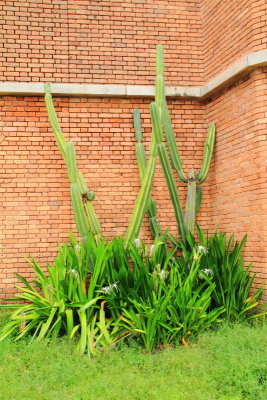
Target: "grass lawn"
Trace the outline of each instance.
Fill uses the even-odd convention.
[[[147,400],[245,400],[250,399],[267,400],[267,325],[257,325],[253,327],[243,324],[237,324],[232,327],[223,325],[218,331],[209,332],[201,336],[197,342],[188,348],[183,347],[153,354],[145,354],[136,346],[105,352],[92,359],[76,354],[74,345],[65,340],[45,341],[29,345],[26,340],[16,343],[6,340],[0,344],[0,400]]]

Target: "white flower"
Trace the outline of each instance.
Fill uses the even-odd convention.
[[[136,249],[140,248],[141,244],[141,242],[140,238],[137,238],[133,240],[133,243]]]
[[[78,278],[79,276],[78,271],[74,268],[72,269],[71,269],[67,272],[75,278]]]
[[[207,276],[208,276],[212,277],[214,274],[213,270],[207,268],[202,270],[201,271]],[[198,277],[200,279],[204,279],[203,275],[201,274],[199,274]]]
[[[213,276],[214,274],[213,270],[209,269],[203,269],[202,272],[207,275],[209,276]]]
[[[166,271],[162,270],[161,269],[159,276],[161,280],[166,280],[167,276],[168,278],[168,273]]]
[[[207,254],[208,252],[208,248],[207,248],[203,246],[198,246],[197,249],[197,253],[199,254],[204,253],[202,254]]]
[[[116,290],[117,291],[119,291],[118,281],[116,282],[112,285],[112,288]]]
[[[110,294],[115,291],[119,291],[118,282],[115,283],[108,286],[103,287],[100,291],[100,293],[106,294]]]

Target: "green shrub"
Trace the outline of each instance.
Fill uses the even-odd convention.
[[[0,341],[11,335],[16,335],[16,340],[20,339],[29,333],[38,341],[46,337],[56,337],[60,335],[66,335],[71,339],[79,337],[78,347],[82,353],[86,350],[89,340],[88,325],[92,330],[92,323],[96,319],[95,315],[100,312],[100,304],[102,297],[99,290],[104,284],[106,276],[105,270],[110,254],[111,246],[106,244],[103,239],[98,245],[94,241],[91,234],[86,244],[79,245],[72,236],[71,245],[59,246],[59,253],[52,266],[48,264],[46,274],[35,259],[28,260],[35,273],[35,281],[30,283],[20,275],[16,275],[25,286],[16,286],[21,292],[11,299],[12,303],[8,304],[1,304],[0,307],[13,309],[10,320],[4,327],[0,336]]]
[[[113,347],[116,342],[131,337],[139,343],[149,352],[167,345],[187,344],[188,340],[224,318],[229,319],[248,319],[257,315],[262,289],[258,289],[251,297],[250,292],[254,278],[249,275],[250,267],[245,270],[241,251],[246,240],[233,244],[233,237],[227,242],[225,235],[216,234],[206,240],[202,231],[198,229],[200,246],[190,237],[190,249],[181,243],[182,253],[177,255],[177,248],[168,249],[166,236],[156,240],[149,250],[141,241],[137,240],[129,244],[126,250],[123,238],[115,238],[109,243],[103,240],[96,244],[93,236],[89,235],[88,240],[78,244],[72,235],[70,245],[59,246],[59,252],[52,265],[48,265],[45,273],[36,260],[28,260],[35,271],[35,280],[31,283],[19,275],[18,276],[24,286],[19,286],[20,293],[12,299],[12,303],[0,305],[0,308],[14,309],[8,323],[4,326],[0,335],[0,341],[9,336],[15,336],[16,341],[28,334],[37,341],[47,337],[67,336],[71,340],[75,340],[80,353],[95,354],[97,347]]]
[[[198,260],[193,262],[190,269],[185,273],[184,266],[175,254],[175,249],[168,250],[165,239],[152,246],[150,257],[142,243],[138,249],[133,245],[129,245],[129,249],[126,253],[122,239],[114,239],[112,243],[113,247],[113,259],[107,270],[109,285],[106,294],[107,306],[115,322],[119,315],[120,320],[115,323],[132,333],[135,337],[149,352],[155,349],[168,344],[179,344],[181,340],[186,341],[188,337],[196,335],[214,323],[223,311],[223,307],[217,307],[210,311],[211,294],[215,288],[215,284],[207,280],[203,274],[203,282],[198,285],[198,277],[201,273],[200,269],[201,251]]]
[[[215,232],[215,234],[206,238],[201,229],[197,227],[199,245],[207,248],[207,252],[203,256],[200,261],[200,269],[206,276],[206,278],[215,284],[215,289],[212,293],[211,308],[224,306],[225,310],[222,316],[227,320],[246,320],[260,316],[266,313],[266,311],[261,312],[261,300],[263,288],[253,289],[253,285],[255,280],[255,274],[251,275],[252,264],[246,267],[244,263],[242,252],[248,236],[244,236],[243,240],[239,243],[234,241],[234,235],[231,235],[228,240],[226,234]],[[190,266],[194,257],[194,250],[198,244],[192,237],[189,241],[189,249],[182,244],[183,251],[182,262]]]

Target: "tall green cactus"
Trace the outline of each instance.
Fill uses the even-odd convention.
[[[174,184],[174,180],[168,157],[161,157],[161,162],[162,166],[168,186],[171,198],[175,211],[176,218],[178,223],[180,234],[183,241],[186,242],[186,237],[189,231],[193,234],[196,214],[199,210],[202,197],[202,193],[200,184],[204,182],[207,176],[212,156],[214,146],[215,134],[215,126],[213,123],[209,129],[204,149],[203,160],[201,170],[195,173],[193,169],[190,172],[188,178],[186,176],[183,170],[182,162],[176,144],[174,132],[169,114],[165,94],[162,106],[162,123],[173,167],[176,171],[181,182],[187,182],[188,186],[187,195],[185,216],[183,219],[179,198],[175,192],[174,188],[167,182],[171,180],[173,186]],[[163,47],[159,45],[157,47],[157,82],[162,82],[161,84],[164,88],[164,78],[163,80],[164,69]]]
[[[137,139],[136,148],[136,158],[138,163],[140,183],[142,184],[143,178],[144,178],[147,165],[146,154],[144,146],[142,142],[142,136],[143,138],[142,132],[140,112],[137,108],[133,112],[133,118],[135,131],[136,141]],[[161,237],[162,231],[159,223],[157,218],[156,202],[151,195],[148,200],[146,211],[149,217],[150,228],[153,236],[156,237]]]
[[[92,203],[95,197],[94,192],[89,192],[82,174],[77,168],[75,150],[72,142],[67,142],[60,127],[52,99],[50,85],[46,84],[45,87],[45,101],[49,119],[52,128],[59,148],[63,158],[66,162],[70,184],[71,199],[74,212],[75,220],[78,231],[83,239],[86,240],[88,233],[92,232],[97,243],[101,237],[101,227]]]
[[[168,188],[173,206],[178,226],[179,233],[182,240],[186,243],[189,232],[193,234],[196,215],[200,207],[202,196],[201,184],[205,181],[209,168],[213,152],[215,136],[215,126],[213,123],[209,129],[204,149],[203,160],[201,169],[196,174],[192,168],[187,178],[184,172],[181,158],[176,144],[174,132],[167,105],[165,93],[163,47],[158,44],[156,59],[156,91],[154,111],[155,115],[154,117],[159,121],[160,129],[162,129],[165,135],[169,152],[173,167],[177,173],[178,177],[181,182],[187,183],[188,188],[187,193],[186,207],[184,216],[180,202],[178,190],[172,170],[168,155],[163,140],[163,135],[158,136],[158,142],[155,137],[155,130],[153,131],[154,135],[154,139],[157,144],[157,150]],[[144,174],[144,162],[138,161],[145,157],[143,148],[140,147],[137,152],[137,156],[141,181]],[[136,133],[137,141],[140,142],[142,138],[141,127],[139,120],[136,125]],[[134,113],[138,116],[138,110]]]
[[[160,122],[158,118],[155,115],[154,111],[156,104],[152,103],[150,106],[150,111],[152,123],[152,137],[150,147],[149,160],[142,180],[141,187],[140,191],[136,200],[134,208],[127,231],[125,239],[125,246],[126,248],[133,239],[139,235],[141,225],[147,206],[150,195],[152,184],[153,179],[155,171],[157,151],[157,139],[161,132],[162,133]]]

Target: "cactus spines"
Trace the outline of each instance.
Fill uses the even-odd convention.
[[[161,123],[160,108],[156,102],[150,104],[150,111],[152,123],[152,127],[153,135],[155,142],[157,145],[161,143],[162,143],[163,139],[162,127]]]
[[[87,217],[90,233],[91,231],[93,235],[97,235],[100,233],[101,229],[99,221],[94,210],[93,205],[91,201],[87,201],[84,205],[88,218]]]
[[[185,219],[186,227],[187,225],[189,231],[193,234],[194,230],[195,223],[196,209],[196,181],[194,177],[194,170],[192,169],[189,173],[189,177],[188,181],[187,192],[186,206],[185,215]]]
[[[202,200],[202,190],[201,186],[196,186],[196,201],[195,210],[195,214],[196,216],[200,208]]]
[[[159,106],[160,110],[161,113],[162,111],[165,98],[165,92],[164,79],[162,75],[158,75],[156,80],[155,97],[155,101],[158,106]]]
[[[139,173],[140,178],[141,182],[145,174],[146,166],[147,163],[145,150],[144,146],[142,142],[143,135],[142,134],[141,119],[140,112],[138,109],[134,109],[133,113],[133,117],[135,133],[136,141],[137,141],[136,146],[136,156],[138,165]]]
[[[142,181],[144,177],[147,163],[146,160],[146,156],[145,149],[143,143],[137,143],[136,146],[136,157],[138,165],[140,180]]]
[[[79,170],[77,175],[79,188],[82,195],[86,195],[88,191],[88,189],[85,181],[81,172]]]
[[[156,237],[160,237],[162,236],[162,232],[161,227],[157,219],[157,213],[156,204],[155,200],[151,197],[149,201],[149,206],[147,207],[147,211],[149,218],[150,228],[153,236]]]
[[[183,171],[183,167],[181,158],[180,157],[178,148],[176,144],[175,137],[171,120],[169,114],[166,102],[165,100],[163,107],[163,117],[162,119],[164,130],[171,158],[173,167],[176,171],[180,180],[183,182],[187,182],[187,179]]]
[[[133,113],[133,117],[135,133],[136,139],[138,143],[140,143],[142,142],[143,134],[142,136],[141,118],[139,109],[134,109]]]
[[[157,76],[165,74],[164,73],[164,63],[163,50],[163,46],[160,44],[159,43],[156,47],[156,74]]]
[[[76,162],[76,156],[74,146],[72,142],[67,142],[66,147],[66,159],[68,174],[69,179],[71,183],[77,183],[78,179],[78,174]]]
[[[82,201],[79,188],[77,183],[71,183],[70,187],[71,199],[73,207],[75,219],[78,231],[84,240],[87,236],[89,231],[89,227]]]

